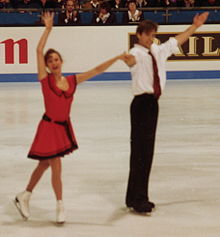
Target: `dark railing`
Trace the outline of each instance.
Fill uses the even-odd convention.
[[[193,18],[196,13],[200,13],[205,11],[209,11],[210,13],[207,23],[212,24],[219,24],[220,20],[220,7],[214,7],[216,8],[211,7],[207,8],[199,7],[201,8],[143,8],[139,9],[144,13],[144,19],[148,19],[156,22],[160,24],[188,24],[192,23]],[[41,25],[41,17],[42,9],[0,9],[0,26],[34,26]],[[94,9],[83,8],[78,10],[81,18],[81,23],[76,25],[92,25],[91,23]],[[127,11],[127,8],[116,9],[111,10],[115,13],[117,21],[117,25],[123,25],[122,18],[124,12]],[[54,24],[58,26],[58,14],[62,11],[59,9],[50,9],[55,12]]]

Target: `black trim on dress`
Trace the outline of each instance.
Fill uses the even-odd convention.
[[[77,147],[72,147],[70,148],[65,150],[65,151],[58,153],[55,154],[50,156],[40,156],[32,154],[28,154],[28,158],[30,158],[38,160],[43,160],[59,157],[63,157],[63,156],[68,154],[74,150],[75,149],[77,149]]]
[[[60,97],[61,95],[62,97],[62,90],[56,90],[56,88],[54,88],[54,83],[50,80],[53,80],[51,78],[51,74],[48,74],[48,84],[50,88],[56,95]]]
[[[55,81],[52,81],[51,74],[48,74],[48,83],[50,88],[57,96],[61,97],[63,95],[66,97],[64,98],[68,98],[72,97],[76,88],[76,78],[75,75],[73,75],[73,79],[75,83],[74,85],[72,85],[73,83],[71,79],[70,81],[68,77],[66,77],[66,78],[68,82],[69,86],[69,89],[66,91],[64,91],[58,88],[56,85]],[[72,89],[70,93],[67,92],[71,89]]]

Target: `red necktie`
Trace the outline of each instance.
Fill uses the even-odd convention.
[[[161,94],[160,79],[158,73],[158,69],[156,60],[152,53],[149,50],[149,54],[152,58],[153,70],[153,79],[154,77],[153,85],[155,99],[156,98],[158,99],[159,98]]]

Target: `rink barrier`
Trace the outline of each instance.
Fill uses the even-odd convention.
[[[201,71],[168,71],[167,74],[167,79],[170,80],[177,80],[184,79],[182,80],[191,79],[220,79],[220,70],[210,71],[203,71],[199,70]],[[107,72],[90,79],[90,81],[122,81],[131,80],[131,77],[129,72]],[[34,74],[0,74],[0,82],[37,82],[38,80],[37,78],[37,74],[32,73]],[[71,73],[64,73],[64,75],[69,75],[73,73]]]
[[[130,26],[111,26],[105,27],[95,26],[91,27],[87,26],[83,27],[54,27],[45,49],[45,51],[49,48],[54,48],[60,52],[63,57],[64,62],[63,67],[63,72],[83,72],[91,69],[110,58],[123,52],[128,52],[135,42],[135,34],[136,26],[132,25]],[[207,24],[202,26],[189,40],[170,57],[166,64],[166,68],[168,72],[168,79],[185,79],[208,78],[220,78],[218,71],[220,70],[219,66],[220,60],[220,33],[218,25],[211,25]],[[39,38],[43,31],[43,27],[29,27],[27,32],[27,27],[0,27],[1,36],[0,39],[0,81],[5,80],[10,81],[12,77],[17,81],[32,81],[37,80],[36,75],[31,73],[37,73],[36,67],[37,63],[35,50],[37,46]],[[106,72],[100,76],[93,78],[93,80],[129,80],[129,69],[125,63],[118,61],[112,65]],[[177,25],[164,25],[159,27],[160,31],[156,38],[156,43],[164,42],[169,38],[185,30],[189,26]],[[67,37],[59,37],[64,34]],[[73,42],[70,48],[70,42]]]

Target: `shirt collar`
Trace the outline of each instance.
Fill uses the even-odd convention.
[[[147,48],[139,44],[134,44],[135,47],[140,49],[148,53],[149,53],[150,50]]]
[[[63,93],[65,97],[68,98],[72,96],[73,95],[74,89],[72,85],[71,80],[69,80],[69,77],[66,77],[69,84],[69,89],[67,91],[63,91],[56,86],[56,82],[53,74],[49,74],[48,79],[49,85],[52,91],[58,96],[62,96]]]

